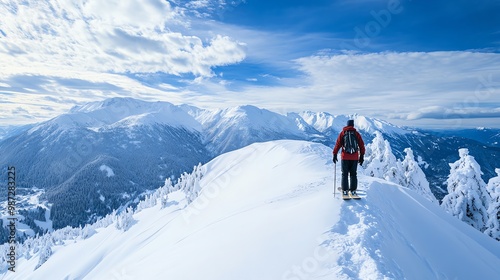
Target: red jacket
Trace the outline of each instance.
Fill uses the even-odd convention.
[[[353,126],[345,126],[342,131],[339,135],[337,139],[336,144],[333,151],[333,154],[337,154],[340,149],[342,148],[341,159],[346,160],[358,160],[359,158],[359,154],[364,155],[365,153],[365,148],[364,143],[360,134],[356,130]],[[360,151],[353,154],[349,154],[344,152],[343,145],[343,140],[344,132],[348,130],[352,130],[355,131],[355,134],[358,141],[359,150]]]

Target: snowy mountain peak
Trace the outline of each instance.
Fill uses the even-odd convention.
[[[134,108],[138,109],[142,107],[146,106],[147,102],[140,100],[131,98],[123,97],[116,97],[107,99],[100,101],[90,102],[82,105],[73,107],[69,112],[90,112],[99,110],[104,109],[115,111],[120,111],[111,109],[113,108],[127,108],[131,109]]]
[[[222,130],[226,128],[232,128],[243,131],[254,131],[286,135],[292,135],[305,139],[305,134],[314,137],[322,133],[330,136],[341,131],[348,119],[354,119],[356,129],[373,135],[375,131],[382,131],[388,134],[406,134],[410,131],[378,119],[357,115],[335,115],[325,112],[317,112],[305,111],[301,113],[289,113],[285,116],[274,112],[251,105],[239,106],[215,110],[207,110],[187,105],[174,105],[168,102],[150,102],[129,98],[117,98],[117,97],[73,107],[69,112],[43,123],[44,128],[48,125],[62,130],[80,127],[95,130],[121,127],[125,128],[144,125],[162,124],[177,127],[183,127],[191,131],[208,132],[209,136],[214,134],[214,130]],[[274,140],[283,137],[270,137],[262,140]],[[41,126],[35,126],[32,131],[38,130]]]
[[[168,102],[150,102],[129,98],[111,98],[103,101],[91,102],[80,106],[76,106],[71,109],[69,113],[61,115],[42,124],[45,126],[49,125],[64,130],[72,128],[88,128],[94,130],[122,127],[126,128],[138,126],[160,124],[175,127],[183,127],[191,131],[201,131],[201,125],[192,117],[181,108]],[[39,127],[35,127],[33,130],[39,129]]]
[[[382,131],[388,134],[405,134],[410,133],[410,131],[382,120],[367,117],[356,114],[350,115],[335,115],[325,112],[317,112],[305,111],[299,114],[307,123],[319,131],[324,132],[331,130],[338,132],[342,130],[344,126],[346,126],[348,120],[354,120],[355,126],[358,130],[366,133],[373,134],[377,131]]]
[[[229,116],[231,113],[231,112],[237,115],[239,115],[243,114],[249,117],[257,116],[262,114],[262,111],[267,111],[267,110],[259,108],[255,106],[251,105],[240,105],[242,106],[237,106],[230,108],[226,109]]]
[[[256,128],[268,128],[270,124],[276,125],[276,121],[282,124],[279,126],[285,125],[289,125],[293,126],[293,123],[286,121],[286,117],[277,113],[270,111],[266,109],[262,109],[252,105],[244,105],[225,109],[221,111],[221,116],[225,119],[229,119],[233,120],[238,121],[243,124]]]
[[[388,134],[405,134],[410,132],[410,131],[382,120],[374,118],[369,118],[364,116],[354,115],[353,118],[355,122],[355,126],[362,130],[367,132],[371,134],[375,133],[375,131],[382,131]]]
[[[176,107],[173,107],[166,110],[161,110],[154,112],[149,112],[141,114],[134,115],[124,118],[120,121],[116,122],[109,126],[113,128],[120,127],[149,126],[156,124],[160,124],[175,127],[183,127],[189,130],[201,132],[201,125],[193,118],[182,110]]]
[[[266,141],[282,139],[304,139],[307,137],[297,124],[294,119],[268,110],[259,108],[251,105],[246,105],[212,111],[208,110],[198,111],[187,108],[188,112],[202,125],[204,135],[208,141],[209,149],[216,154],[237,149],[252,143]]]
[[[321,132],[323,132],[332,127],[336,124],[334,116],[328,113],[324,112],[317,112],[305,111],[299,114],[304,120],[306,123],[312,126],[316,129]],[[338,128],[339,126],[335,127]]]

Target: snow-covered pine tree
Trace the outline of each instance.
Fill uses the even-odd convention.
[[[494,238],[500,241],[500,169],[495,169],[497,176],[489,180],[487,187],[487,189],[491,197],[491,200],[488,209],[488,214],[489,218],[487,222],[485,233]]]
[[[473,157],[469,155],[469,150],[464,148],[459,150],[460,159],[450,165],[451,169],[450,174],[447,180],[447,186],[448,194],[443,198],[442,207],[449,213],[477,229],[481,231],[485,231],[485,226],[488,219],[487,209],[489,202],[489,195],[486,190],[486,185],[481,176],[482,173],[479,165]]]
[[[365,175],[366,175],[378,178],[382,178],[384,173],[383,170],[383,159],[382,155],[385,154],[383,150],[385,146],[383,137],[381,133],[375,131],[375,136],[371,143],[366,145],[366,152],[364,158],[365,161],[364,166],[364,171]]]
[[[167,178],[165,181],[164,186],[160,188],[159,194],[158,195],[160,202],[161,208],[164,208],[168,206],[168,195],[172,192],[174,191],[174,186],[173,186],[170,178]]]
[[[367,145],[365,157],[365,167],[364,174],[372,177],[381,178],[401,185],[404,181],[401,170],[401,163],[396,158],[388,141],[384,139],[382,133],[378,132],[375,132],[375,137],[371,143]]]
[[[424,173],[416,161],[415,161],[413,152],[411,148],[407,148],[404,150],[406,154],[404,159],[401,163],[402,170],[404,173],[404,177],[405,181],[403,186],[414,190],[418,193],[422,195],[433,203],[437,203],[437,200],[431,191],[428,181]]]
[[[52,248],[53,245],[52,240],[50,237],[50,235],[48,235],[48,237],[42,239],[41,242],[39,254],[39,261],[35,269],[37,269],[47,261],[53,253]]]
[[[97,232],[92,225],[85,225],[82,229],[81,233],[81,237],[84,239],[86,239],[92,236],[97,233]]]
[[[129,206],[127,209],[116,216],[116,222],[115,227],[120,230],[125,231],[127,231],[132,225],[134,221],[133,215],[134,213],[133,209]]]
[[[146,197],[138,203],[135,213],[137,213],[145,209],[153,207],[161,203],[161,207],[163,208],[167,205],[168,199],[168,194],[169,194],[174,191],[174,187],[172,185],[171,179],[167,178],[165,181],[164,185],[156,190],[150,194],[146,195]],[[183,176],[185,176],[184,173]]]
[[[179,185],[179,189],[184,191],[186,195],[186,199],[188,204],[192,202],[198,196],[201,191],[201,187],[199,182],[203,177],[205,172],[203,167],[201,163],[194,167],[192,174],[183,173],[179,179],[177,185]]]

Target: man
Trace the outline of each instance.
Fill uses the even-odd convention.
[[[342,187],[343,195],[347,196],[349,190],[354,197],[357,189],[357,162],[362,165],[364,160],[365,148],[363,140],[361,136],[354,127],[354,120],[348,120],[347,124],[340,133],[337,139],[333,152],[333,162],[337,163],[337,154],[341,147],[342,148],[341,159],[342,179],[341,183]],[[348,184],[348,176],[350,179],[350,184]]]

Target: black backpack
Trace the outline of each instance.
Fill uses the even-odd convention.
[[[353,154],[357,152],[359,147],[357,138],[354,130],[348,130],[344,132],[343,141],[343,146],[344,152],[348,153],[349,154]]]

